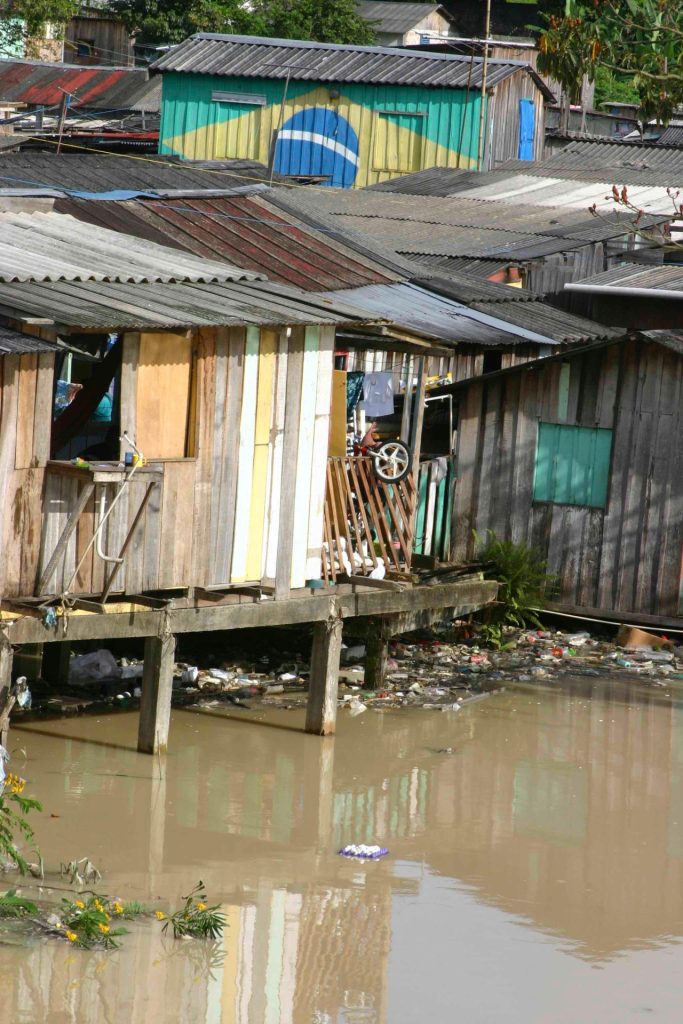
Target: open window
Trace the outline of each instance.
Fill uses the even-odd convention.
[[[56,367],[52,422],[51,453],[53,459],[68,460],[77,457],[102,461],[117,460],[119,452],[119,414],[121,367],[121,340],[116,334],[69,335],[70,351],[59,354]]]

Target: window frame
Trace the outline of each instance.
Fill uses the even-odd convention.
[[[551,505],[569,508],[581,508],[595,510],[605,513],[609,507],[612,471],[612,463],[614,448],[614,429],[596,426],[584,426],[573,423],[560,423],[543,420],[538,420],[532,486],[532,505]],[[538,497],[539,483],[539,457],[541,450],[542,431],[544,427],[551,428],[560,432],[567,431],[575,432],[580,431],[596,435],[596,444],[600,434],[609,436],[609,453],[606,460],[607,465],[606,476],[604,483],[604,500],[602,504],[588,501],[558,500],[553,497]],[[552,492],[556,491],[556,473],[554,469],[549,476],[549,488]],[[587,496],[593,496],[595,491],[594,478],[591,477]],[[590,468],[595,471],[597,467],[594,462]],[[553,458],[557,455],[556,444]]]

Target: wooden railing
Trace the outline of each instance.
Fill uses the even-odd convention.
[[[411,473],[398,483],[388,484],[379,480],[374,471],[372,458],[367,457],[333,457],[328,459],[324,522],[323,577],[327,582],[336,581],[338,575],[369,575],[376,571],[405,571],[410,568],[412,550],[416,493],[414,477]]]

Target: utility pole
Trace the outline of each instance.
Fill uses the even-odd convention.
[[[69,104],[69,93],[63,92],[61,99],[58,126],[58,140],[56,152],[59,154],[61,150],[63,134],[64,132],[66,116]]]
[[[478,151],[477,170],[481,171],[483,161],[486,124],[486,92],[489,46],[491,11],[491,0],[486,0],[486,7],[482,72],[481,93],[481,101],[479,130]]]

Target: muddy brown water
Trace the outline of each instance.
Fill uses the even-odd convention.
[[[455,713],[419,710],[340,716],[337,739],[323,741],[299,734],[301,711],[175,712],[162,780],[157,760],[135,753],[136,714],[46,722],[14,730],[15,763],[46,807],[36,826],[47,866],[86,854],[103,870],[102,892],[168,909],[201,877],[227,914],[221,961],[208,969],[202,943],[163,940],[156,921],[135,922],[118,953],[82,952],[52,940],[0,946],[0,1019],[3,1024],[403,1024],[461,1021],[471,1024],[614,1024],[649,1019],[665,1024],[681,1021],[683,905],[683,701],[674,693],[579,682],[562,690],[510,690]],[[382,843],[391,851],[383,861],[365,864],[344,860],[335,851],[353,841]]]

